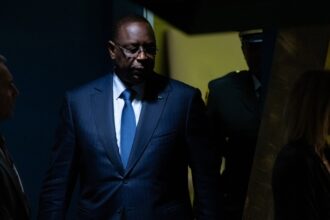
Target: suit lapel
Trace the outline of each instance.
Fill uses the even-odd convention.
[[[9,167],[8,163],[5,161],[8,159],[6,159],[4,154],[0,151],[0,167],[1,165],[10,178],[10,180],[15,187],[18,192],[22,193],[21,187],[16,176],[15,175],[13,169]]]
[[[152,82],[152,83],[147,84],[145,92],[148,96],[145,97],[143,101],[142,106],[140,118],[138,123],[135,137],[132,148],[128,162],[127,168],[125,174],[128,174],[130,170],[134,167],[137,162],[142,155],[150,140],[155,130],[160,118],[167,100],[169,92],[168,91],[164,91],[167,84],[167,81],[155,76],[148,82]]]
[[[22,188],[18,179],[18,178],[14,172],[15,172],[9,165],[6,161],[7,160],[5,155],[4,154],[0,148],[0,167],[4,167],[2,169],[6,172],[8,176],[11,183],[14,187],[20,197],[26,212],[27,217],[28,216],[30,212],[30,211],[27,199],[24,192],[23,193]],[[9,188],[8,190],[10,190]]]
[[[18,178],[20,178],[16,174],[14,168],[10,166],[12,165],[14,166],[13,162],[5,145],[4,138],[2,137],[0,137],[1,138],[0,143],[2,147],[0,147],[0,164],[4,169],[6,171],[12,182],[20,193],[21,191],[22,193],[23,189],[21,186]]]
[[[254,113],[257,113],[258,111],[258,102],[253,85],[254,85],[252,78],[250,75],[250,73],[242,73],[241,78],[242,76],[242,80],[236,80],[236,82],[240,85],[238,85],[240,90],[242,91],[242,102],[245,107],[250,111]]]
[[[123,174],[123,166],[121,161],[117,144],[115,129],[113,103],[112,75],[109,75],[103,82],[103,84],[96,88],[96,93],[92,94],[91,99],[92,106],[95,118],[95,122],[100,139],[105,150],[110,160],[115,167]]]

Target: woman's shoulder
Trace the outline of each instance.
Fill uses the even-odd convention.
[[[315,151],[314,153],[313,147],[301,141],[295,141],[297,142],[292,142],[285,145],[282,148],[279,152],[276,158],[275,165],[278,164],[287,168],[301,168],[304,166],[308,166],[310,163],[310,161],[314,160],[315,156]]]

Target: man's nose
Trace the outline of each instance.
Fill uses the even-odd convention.
[[[147,58],[147,54],[144,48],[140,47],[140,50],[139,48],[137,59],[138,59],[142,60]]]

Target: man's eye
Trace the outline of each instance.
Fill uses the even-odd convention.
[[[127,50],[131,53],[136,53],[139,49],[139,47],[126,47],[125,49]]]
[[[150,47],[146,47],[145,49],[147,53],[154,54],[156,53],[157,49],[155,46],[148,46]]]

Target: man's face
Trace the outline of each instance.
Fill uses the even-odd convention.
[[[242,49],[248,66],[250,71],[251,71],[260,79],[262,60],[262,43],[243,43],[242,45]]]
[[[118,35],[115,40],[109,42],[109,51],[112,59],[115,61],[116,67],[115,71],[119,78],[128,86],[135,85],[143,82],[146,78],[153,70],[155,62],[156,48],[156,44],[154,35],[153,31],[150,26],[146,23],[142,22],[128,22],[123,24],[118,31]]]
[[[15,103],[16,98],[19,93],[19,92],[14,83],[13,82],[13,78],[7,67],[2,63],[0,61],[0,119],[1,121],[5,119],[10,118],[13,114]]]

